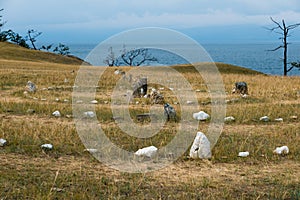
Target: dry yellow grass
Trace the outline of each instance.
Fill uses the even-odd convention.
[[[124,173],[108,168],[88,154],[77,133],[73,120],[66,115],[72,115],[71,94],[79,66],[45,62],[27,61],[5,57],[0,57],[0,138],[8,139],[8,145],[0,148],[0,199],[184,199],[300,199],[299,185],[300,151],[300,77],[268,76],[241,68],[219,63],[218,66],[221,72],[226,92],[226,99],[230,101],[227,105],[227,116],[232,115],[237,121],[225,124],[221,137],[213,150],[213,156],[210,161],[190,160],[186,153],[169,167],[153,172],[136,174]],[[176,122],[169,122],[161,132],[152,138],[144,140],[131,137],[123,133],[112,119],[112,113],[109,106],[105,101],[109,101],[115,84],[120,77],[114,74],[115,68],[108,68],[96,94],[96,98],[99,102],[96,107],[98,117],[106,134],[112,141],[125,149],[132,151],[147,145],[164,146],[176,133]],[[209,95],[201,77],[191,66],[175,66],[175,68],[187,78],[197,92],[198,102],[209,102]],[[244,99],[237,95],[232,95],[231,90],[235,81],[246,81],[249,86],[250,97]],[[147,112],[150,107],[149,101],[142,99],[135,99],[142,104],[129,106],[132,114]],[[276,146],[288,145],[291,151],[286,157],[272,154]],[[35,93],[23,95],[28,79],[37,84],[39,90]],[[178,101],[171,90],[164,90],[163,93],[169,102]],[[53,151],[43,151],[39,146],[44,143],[52,143],[54,147]],[[246,158],[237,157],[238,151],[250,151],[250,156]],[[206,132],[209,122],[199,123],[199,130]],[[272,120],[266,123],[260,122],[259,118],[267,114]],[[199,109],[210,112],[211,104],[201,104]],[[62,117],[57,119],[50,114],[55,110],[61,111]],[[282,117],[284,122],[275,122],[274,118]],[[152,71],[160,76],[159,67]],[[27,109],[34,109],[35,113],[28,113]],[[133,68],[124,67],[123,70],[128,71]],[[295,115],[299,117],[296,119],[289,118]],[[169,74],[170,80],[173,74]],[[175,105],[179,109],[181,105]]]

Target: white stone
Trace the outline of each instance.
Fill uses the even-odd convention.
[[[294,120],[295,120],[299,117],[297,116],[294,115],[294,116],[289,117]]]
[[[0,138],[0,146],[5,146],[7,144],[7,140]]]
[[[80,104],[84,102],[82,100],[78,100],[77,99],[76,104]]]
[[[267,122],[270,120],[268,116],[264,116],[260,118],[260,121]]]
[[[273,153],[281,155],[281,154],[285,155],[283,154],[288,154],[289,152],[289,148],[286,146],[280,146],[282,147],[277,147],[273,152]]]
[[[59,111],[55,111],[51,114],[56,117],[61,117],[61,115]]]
[[[58,98],[56,98],[55,101],[58,102],[61,100]]]
[[[113,73],[116,75],[120,74],[120,70],[117,70]]]
[[[27,83],[27,87],[26,85],[28,92],[36,92],[36,88],[35,84],[30,81],[28,81]]]
[[[188,105],[193,104],[195,103],[192,101],[188,101],[186,102]]]
[[[229,117],[225,117],[224,120],[226,122],[230,122],[235,121],[235,118],[232,116],[227,116]]]
[[[153,158],[157,152],[158,149],[154,146],[151,146],[147,147],[140,149],[134,153],[134,154],[138,156],[142,156],[150,158]]]
[[[238,156],[241,157],[245,157],[249,156],[249,152],[247,151],[245,152],[239,152]]]
[[[276,118],[275,121],[278,122],[283,122],[283,118]]]
[[[99,151],[96,149],[86,149],[83,151],[87,151],[91,153],[95,153]]]
[[[86,111],[88,112],[84,112],[84,115],[91,118],[95,117],[97,115],[92,111]]]
[[[97,104],[99,102],[97,100],[93,100],[89,102],[92,104]]]
[[[51,144],[44,144],[40,146],[42,147],[40,148],[51,150],[53,149],[53,145]]]
[[[195,158],[206,159],[211,158],[211,152],[210,143],[207,137],[201,132],[197,132],[197,134],[191,147],[189,155],[192,158],[197,159]]]
[[[193,113],[193,118],[200,121],[204,121],[208,119],[210,116],[206,113],[203,111],[201,111],[197,113]]]

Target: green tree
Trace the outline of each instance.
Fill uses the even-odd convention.
[[[44,45],[40,48],[49,52],[53,45],[54,44],[51,44],[46,46]]]
[[[10,41],[18,45],[26,48],[30,48],[26,41],[27,41],[25,37],[24,39],[20,34],[16,33],[11,30],[8,30],[7,33],[7,37],[9,40]]]
[[[294,62],[290,63],[291,65],[291,69],[296,68],[298,68],[300,71],[300,62]]]
[[[63,44],[59,43],[59,45],[58,46],[54,48],[53,52],[56,52],[61,55],[66,55],[70,54],[69,49],[69,47]]]

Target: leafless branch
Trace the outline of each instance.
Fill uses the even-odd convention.
[[[284,46],[282,45],[278,46],[277,48],[270,50],[267,51],[276,51],[281,48],[284,48]]]
[[[290,25],[286,28],[290,30],[297,28],[299,25],[300,27],[300,23],[298,23],[296,24]]]
[[[275,30],[279,28],[280,29],[283,31],[284,29],[280,24],[271,17],[270,16],[271,21],[277,25],[277,27],[271,28],[271,30]]]

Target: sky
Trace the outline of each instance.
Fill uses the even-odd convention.
[[[300,0],[147,0],[75,0],[70,1],[68,0],[0,0],[0,8],[5,8],[1,13],[3,20],[7,21],[3,29],[11,29],[25,36],[27,30],[32,29],[42,32],[38,39],[39,42],[48,42],[77,43],[81,44],[88,43],[98,43],[113,35],[126,30],[145,27],[158,27],[174,29],[183,33],[191,37],[201,43],[242,43],[277,42],[279,35],[270,32],[266,28],[274,27],[275,24],[271,22],[270,17],[280,22],[283,18],[289,24],[300,23]],[[300,41],[300,27],[292,32],[290,40],[296,41]]]

